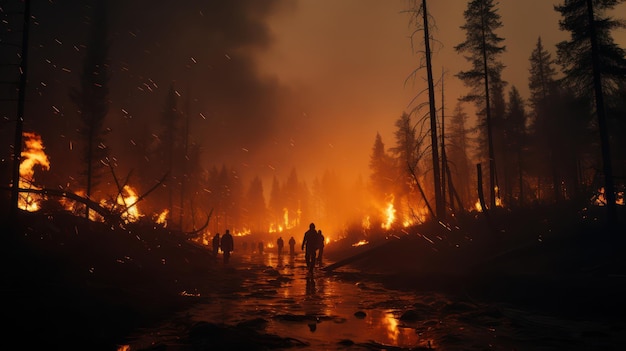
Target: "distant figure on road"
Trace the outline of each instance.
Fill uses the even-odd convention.
[[[263,255],[261,254],[263,254],[264,246],[263,242],[261,240],[258,244],[258,250],[259,254]]]
[[[218,233],[216,233],[213,238],[212,241],[212,248],[214,256],[217,257],[219,251],[220,245],[220,234]]]
[[[318,254],[317,261],[320,266],[322,266],[322,257],[324,249],[325,244],[325,240],[324,235],[323,235],[321,230],[318,230],[319,242],[319,250]]]
[[[279,237],[277,240],[277,244],[278,254],[279,256],[283,256],[282,255],[284,244],[282,237]]]
[[[290,252],[290,256],[294,256],[295,254],[295,246],[296,242],[293,236],[289,239]]]
[[[234,249],[234,243],[233,238],[228,229],[227,229],[224,235],[222,236],[221,241],[221,248],[223,252],[223,262],[228,265],[230,257],[231,253]]]
[[[303,241],[301,249],[305,251],[305,261],[309,272],[313,272],[316,262],[316,257],[317,251],[320,246],[319,234],[315,229],[315,224],[311,223],[308,230],[305,232]]]

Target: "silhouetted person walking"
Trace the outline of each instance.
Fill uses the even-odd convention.
[[[315,224],[311,223],[308,230],[305,232],[303,240],[301,249],[305,251],[305,261],[309,272],[313,272],[316,262],[316,255],[319,248],[319,236],[315,228]]]
[[[295,246],[296,242],[293,236],[289,239],[290,252],[290,256],[294,256],[295,254]]]
[[[214,256],[217,257],[219,251],[220,245],[220,234],[218,233],[216,233],[213,238],[212,241],[212,248]]]
[[[228,265],[230,257],[231,253],[234,249],[234,243],[233,238],[228,229],[222,237],[221,240],[221,247],[223,254],[223,262]]]
[[[322,257],[324,249],[325,244],[325,240],[324,235],[323,235],[321,230],[318,230],[319,250],[317,260],[319,265],[322,266]]]
[[[281,256],[282,256],[283,249],[284,245],[284,242],[281,236],[277,239],[277,243],[278,255]]]

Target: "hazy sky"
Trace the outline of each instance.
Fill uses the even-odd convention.
[[[300,0],[292,11],[285,11],[271,18],[270,24],[275,40],[271,49],[262,56],[262,69],[278,76],[281,83],[307,92],[305,113],[315,121],[312,131],[316,138],[324,139],[325,155],[317,164],[320,168],[330,160],[339,160],[350,169],[366,168],[376,132],[380,132],[387,147],[393,146],[394,123],[403,111],[408,111],[410,102],[424,87],[425,71],[420,72],[419,81],[406,80],[418,66],[419,56],[411,50],[410,36],[414,28],[406,11],[411,3],[407,0]],[[503,72],[503,79],[518,88],[524,98],[528,97],[528,59],[540,36],[546,49],[556,58],[555,43],[568,38],[568,34],[558,30],[559,13],[552,8],[561,1],[535,0],[514,1],[506,0],[497,4],[503,25],[496,33],[504,38],[507,51],[501,58],[506,67]],[[433,44],[433,70],[437,77],[445,70],[446,110],[452,112],[458,97],[469,92],[454,75],[469,68],[467,61],[454,51],[454,46],[463,41],[465,33],[459,28],[464,24],[463,12],[468,4],[466,0],[448,0],[444,1],[429,1],[428,6],[436,27],[431,33],[437,42]],[[622,30],[613,36],[624,47],[626,36]],[[416,45],[422,44],[418,32]],[[438,96],[437,108],[442,107]],[[364,150],[357,153],[350,150]]]

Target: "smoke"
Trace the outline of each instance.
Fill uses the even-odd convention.
[[[274,171],[278,166],[289,170],[294,165],[295,155],[290,148],[291,138],[282,136],[287,129],[291,133],[306,129],[294,94],[274,77],[262,74],[256,58],[273,46],[273,34],[267,24],[269,16],[294,10],[295,3],[291,0],[246,0],[212,1],[190,0],[181,1],[107,0],[109,21],[110,105],[106,125],[111,130],[106,139],[112,155],[123,165],[132,167],[140,143],[157,132],[170,86],[174,86],[178,94],[178,109],[189,117],[189,142],[200,146],[202,167],[226,164],[251,174]],[[60,155],[51,161],[56,171],[75,170],[66,177],[75,177],[80,161],[76,132],[78,111],[68,98],[69,90],[79,86],[81,69],[93,17],[94,1],[85,0],[78,2],[36,2],[31,10],[34,20],[31,29],[29,88],[25,129],[41,132],[51,155]]]
[[[277,137],[278,128],[282,128],[286,109],[291,93],[270,76],[262,76],[256,64],[256,56],[272,47],[272,34],[266,24],[267,17],[277,12],[290,10],[289,2],[284,0],[269,0],[205,1],[194,0],[182,2],[170,1],[157,2],[147,1],[115,2],[115,36],[112,41],[112,56],[117,58],[120,74],[119,85],[130,94],[117,96],[129,113],[141,119],[152,120],[162,112],[165,93],[172,83],[180,94],[179,106],[190,118],[190,140],[201,145],[204,161],[214,164],[226,163],[240,168],[254,162],[267,152],[264,146],[273,144]]]

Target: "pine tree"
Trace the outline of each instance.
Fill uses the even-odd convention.
[[[170,175],[165,182],[165,186],[167,191],[167,207],[170,214],[170,218],[175,218],[174,213],[174,208],[175,198],[178,188],[177,186],[181,176],[181,171],[178,166],[180,164],[181,152],[181,118],[182,116],[178,108],[178,94],[172,82],[169,88],[161,117],[161,129],[159,135],[159,143],[157,149],[158,159],[161,163],[161,171]]]
[[[492,111],[490,89],[494,89],[494,85],[501,84],[501,72],[504,67],[498,58],[506,49],[501,43],[504,39],[498,36],[495,32],[502,24],[493,0],[472,0],[463,14],[466,22],[461,28],[466,32],[466,40],[456,46],[455,50],[460,53],[468,53],[466,58],[473,66],[467,71],[461,71],[456,76],[472,89],[469,94],[463,97],[463,101],[475,103],[479,115],[483,117],[482,126],[483,140],[487,142],[487,159],[489,160],[490,204],[493,209],[496,204],[496,174],[492,127]]]
[[[374,196],[382,202],[388,194],[392,194],[395,180],[395,173],[393,160],[387,153],[381,135],[377,132],[370,157],[369,167],[370,169],[370,183]]]
[[[601,146],[605,193],[607,205],[607,217],[609,225],[614,225],[616,221],[615,195],[609,131],[608,124],[604,103],[604,95],[614,95],[626,78],[626,51],[616,45],[611,35],[611,30],[625,27],[624,22],[606,16],[605,11],[612,9],[624,0],[567,0],[561,5],[555,6],[555,10],[561,13],[562,18],[559,23],[561,29],[570,32],[571,36],[570,40],[557,43],[559,59],[566,77],[565,82],[577,92],[583,95],[593,91],[593,95]]]
[[[447,131],[448,142],[446,146],[448,163],[450,164],[452,180],[461,199],[462,204],[466,206],[472,205],[476,198],[471,192],[473,186],[470,157],[467,152],[470,148],[470,139],[468,135],[467,122],[469,117],[462,107],[461,101],[456,106],[448,124]]]
[[[554,88],[555,79],[556,75],[556,71],[553,66],[554,62],[550,53],[545,50],[542,43],[541,37],[539,37],[534,50],[533,50],[529,59],[530,65],[529,74],[529,85],[530,97],[529,102],[534,111],[538,112],[544,104],[548,103],[550,95]]]
[[[86,197],[90,198],[93,194],[94,189],[98,184],[107,169],[109,150],[105,142],[105,137],[108,132],[103,125],[108,112],[109,104],[108,97],[109,91],[108,86],[110,78],[108,56],[109,43],[108,42],[107,9],[105,0],[98,0],[94,9],[94,14],[90,38],[83,64],[80,89],[72,89],[69,96],[77,106],[81,122],[79,133],[85,145],[83,159],[87,168],[84,173],[86,180]],[[85,215],[89,217],[89,208]]]
[[[554,62],[550,54],[543,46],[540,36],[536,45],[529,58],[530,68],[529,84],[531,113],[530,118],[529,137],[533,140],[530,152],[533,156],[529,158],[535,165],[539,196],[543,197],[541,189],[541,178],[551,178],[555,201],[560,201],[562,192],[562,172],[559,166],[566,157],[562,155],[563,145],[568,144],[568,139],[581,140],[568,132],[565,138],[566,131],[573,131],[565,126],[563,119],[565,112],[560,103],[564,98],[565,89],[559,89],[556,79],[556,71],[553,66]],[[543,169],[550,170],[549,174],[544,174]],[[570,127],[574,120],[569,121]],[[575,149],[569,149],[570,153]]]
[[[524,169],[523,150],[526,144],[526,113],[524,107],[525,103],[516,87],[512,86],[509,95],[508,103],[505,118],[506,126],[505,128],[506,142],[505,148],[508,154],[504,163],[506,178],[507,179],[505,191],[505,195],[510,204],[515,197],[513,194],[514,184],[516,183],[518,192],[517,201],[519,205],[523,204],[524,194],[523,189]]]

